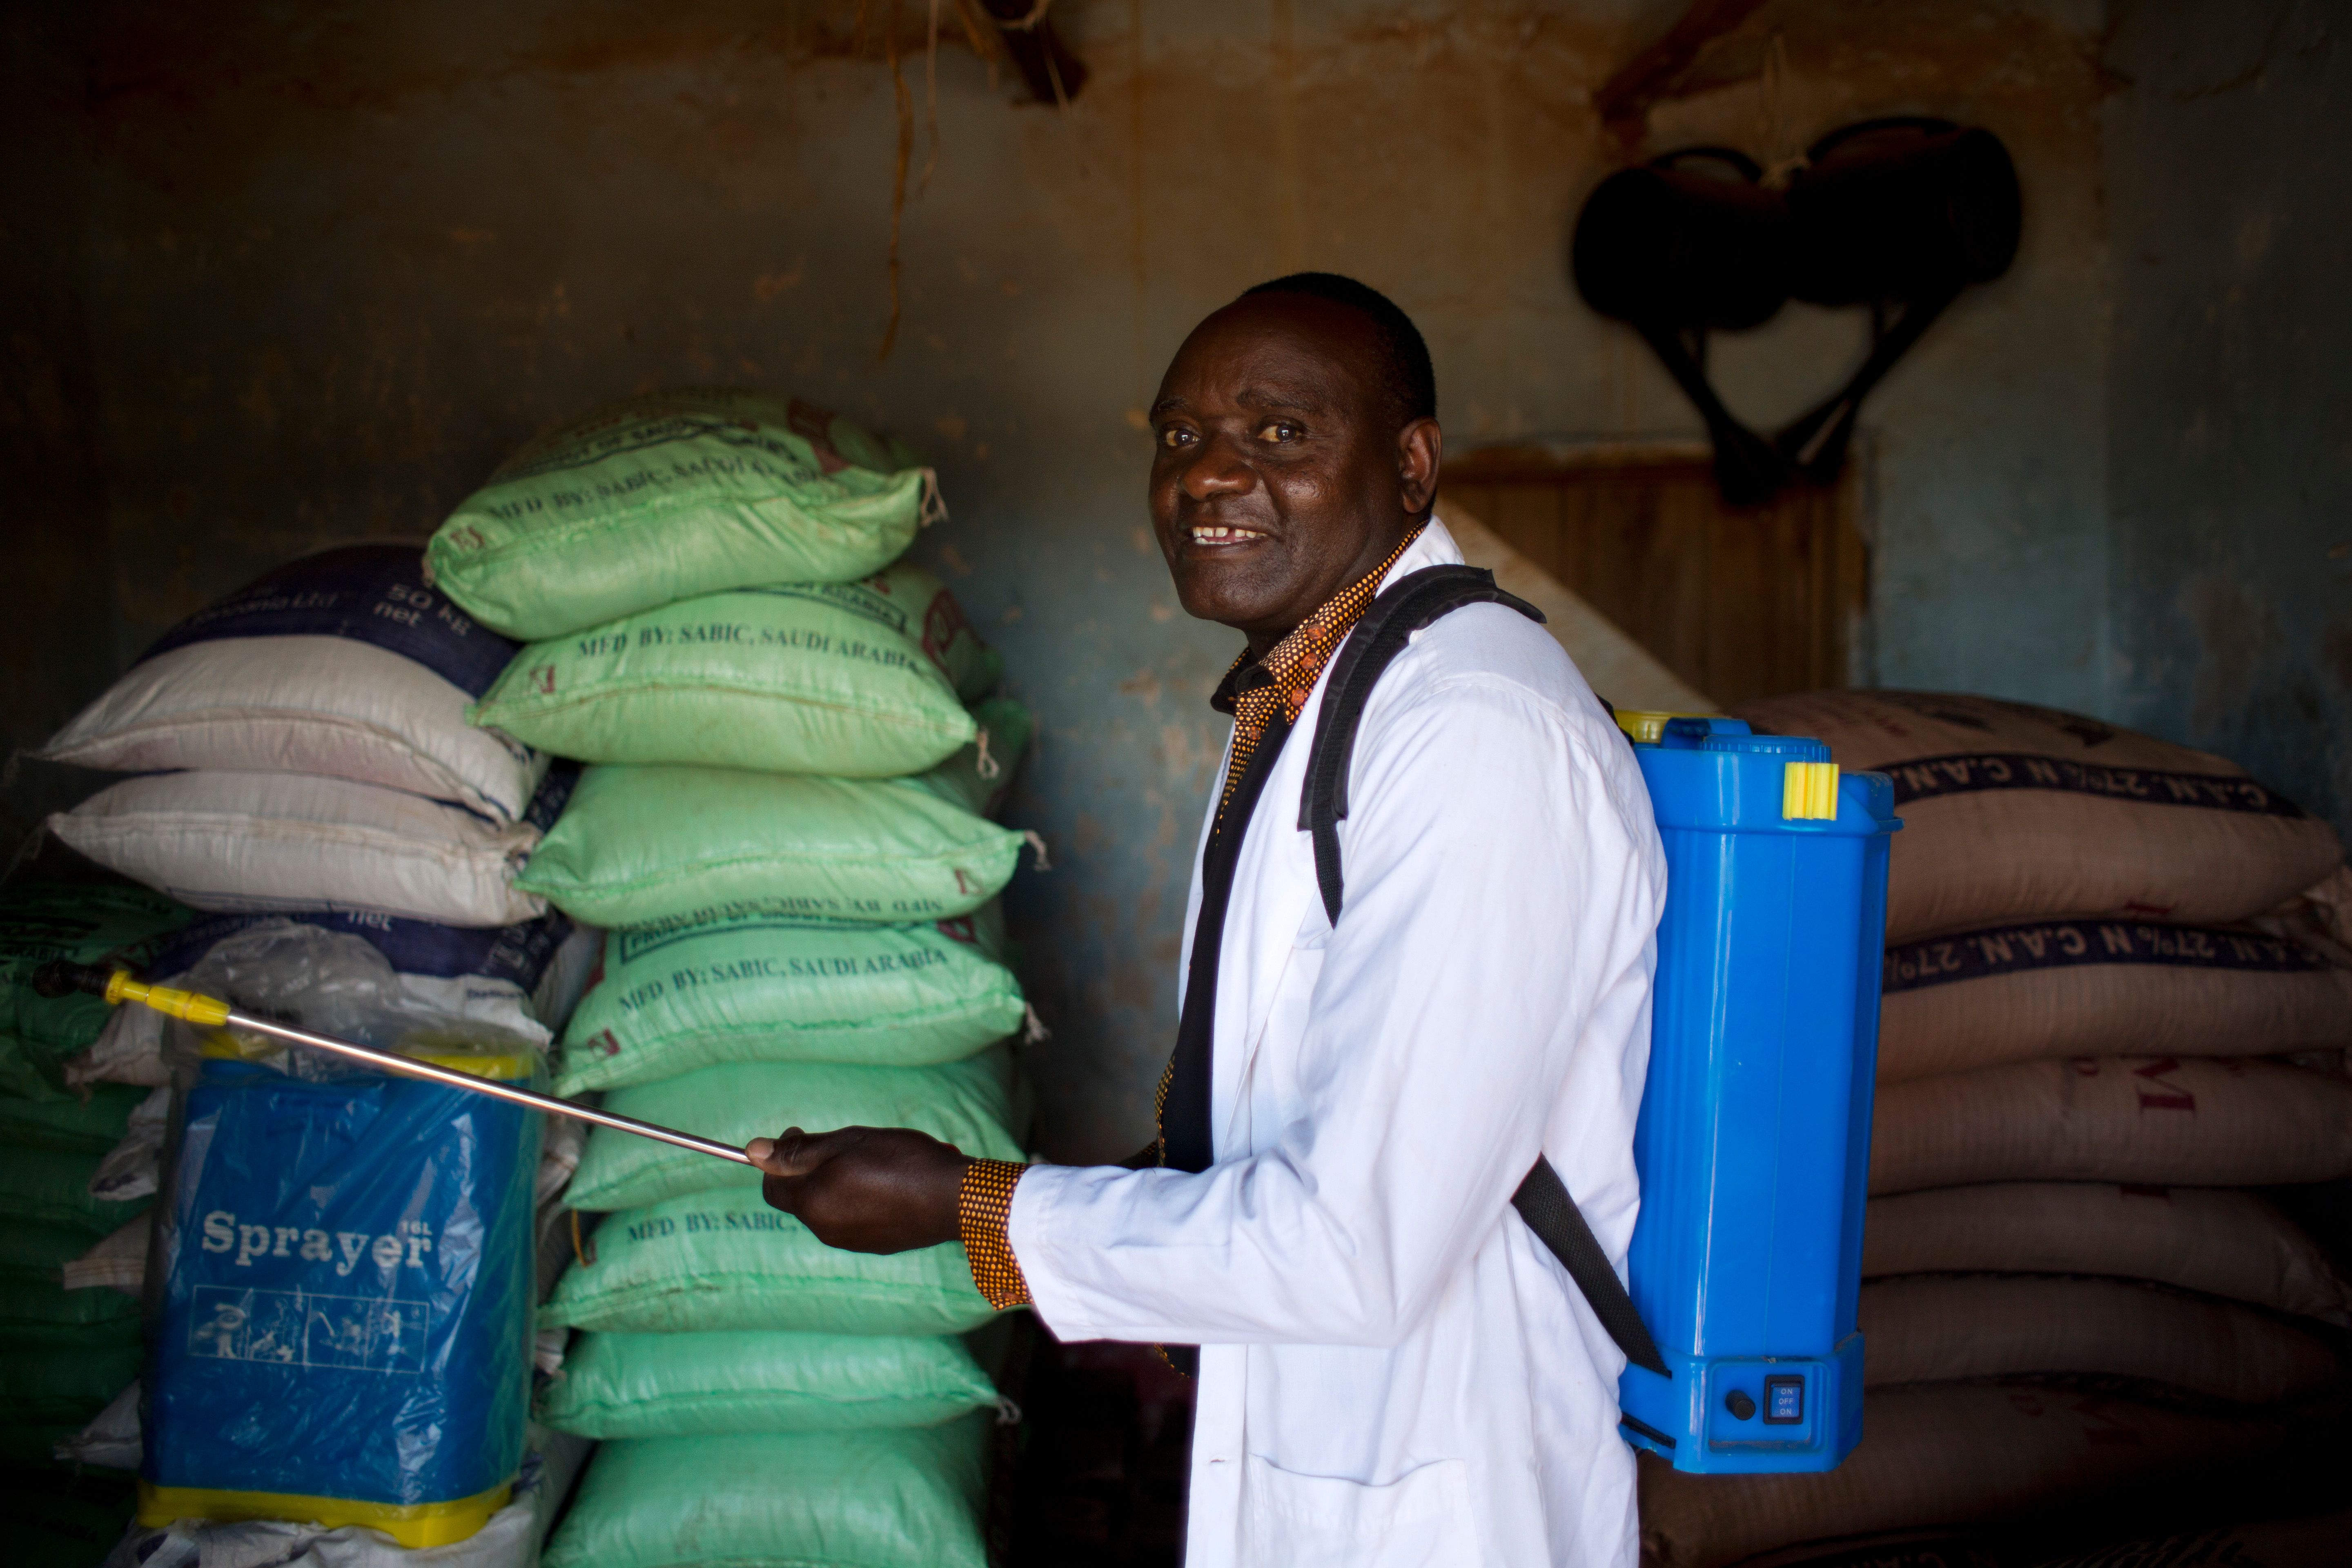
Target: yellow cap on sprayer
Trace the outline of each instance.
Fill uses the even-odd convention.
[[[108,984],[103,997],[110,1005],[131,1001],[198,1026],[217,1026],[226,1024],[231,1009],[226,1001],[200,994],[140,982],[128,971],[115,971]]]

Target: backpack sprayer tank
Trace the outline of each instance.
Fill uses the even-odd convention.
[[[1620,1385],[1622,1432],[1685,1471],[1722,1473],[1832,1469],[1859,1440],[1863,1379],[1857,1308],[1876,1039],[1893,789],[1883,774],[1840,775],[1822,741],[1753,734],[1741,721],[1620,712],[1649,792],[1667,864],[1667,891],[1658,935],[1651,1054],[1633,1147],[1643,1197],[1628,1258],[1629,1294],[1550,1163],[1539,1156],[1512,1200],[1520,1216],[1559,1260],[1628,1363]],[[1379,676],[1415,631],[1469,604],[1496,604],[1541,622],[1541,613],[1496,587],[1489,573],[1465,566],[1431,566],[1390,584],[1368,609],[1336,660],[1312,742],[1297,826],[1312,834],[1318,887],[1335,929],[1345,916],[1339,836],[1357,725]]]
[[[1840,773],[1822,741],[1751,733],[1741,721],[1622,712],[1618,721],[1633,740],[1664,847],[1669,884],[1659,934],[1651,1058],[1634,1141],[1642,1204],[1628,1258],[1631,1292],[1670,1375],[1630,1365],[1621,1378],[1622,1429],[1633,1443],[1696,1474],[1814,1471],[1834,1468],[1861,1436],[1862,1342],[1856,1321],[1874,1073],[1889,837],[1900,826],[1885,776]]]

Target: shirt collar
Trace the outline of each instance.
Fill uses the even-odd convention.
[[[1401,558],[1419,542],[1431,524],[1426,521],[1413,529],[1376,567],[1319,606],[1259,659],[1253,659],[1245,647],[1226,672],[1210,700],[1214,710],[1239,718],[1245,696],[1274,686],[1285,699],[1286,717],[1295,717],[1333,653],[1366,609]],[[1251,708],[1274,706],[1263,698]],[[1261,726],[1270,715],[1255,716]]]

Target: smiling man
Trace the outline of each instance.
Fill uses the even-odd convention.
[[[1307,273],[1259,286],[1200,323],[1176,354],[1154,407],[1150,511],[1182,605],[1246,638],[1212,702],[1235,723],[1195,862],[1174,1052],[1160,1087],[1159,1139],[1126,1167],[1018,1166],[973,1160],[912,1131],[852,1129],[754,1142],[770,1198],[834,1246],[884,1252],[961,1238],[980,1288],[998,1305],[1030,1304],[1058,1338],[1155,1342],[1199,1374],[1186,1546],[1192,1568],[1619,1565],[1636,1560],[1633,1460],[1615,1430],[1622,1352],[1510,1200],[1539,1155],[1549,1158],[1620,1272],[1637,1204],[1631,1138],[1643,1077],[1663,861],[1639,773],[1608,714],[1551,637],[1509,607],[1473,603],[1419,630],[1370,691],[1349,768],[1342,912],[1329,914],[1298,804],[1332,658],[1384,586],[1463,557],[1432,512],[1443,452],[1429,355],[1411,321],[1383,296],[1346,278]]]

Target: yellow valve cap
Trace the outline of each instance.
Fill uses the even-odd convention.
[[[1713,715],[1619,709],[1614,711],[1614,718],[1620,729],[1635,743],[1658,744],[1669,721],[1677,718],[1706,718]]]
[[[231,1010],[226,1002],[194,993],[138,982],[125,971],[117,971],[110,982],[104,999],[111,1005],[127,1001],[140,1003],[154,1010],[201,1026],[217,1026],[226,1023]]]
[[[1785,764],[1782,814],[1784,820],[1833,820],[1837,816],[1839,769],[1835,763],[1790,762]]]

